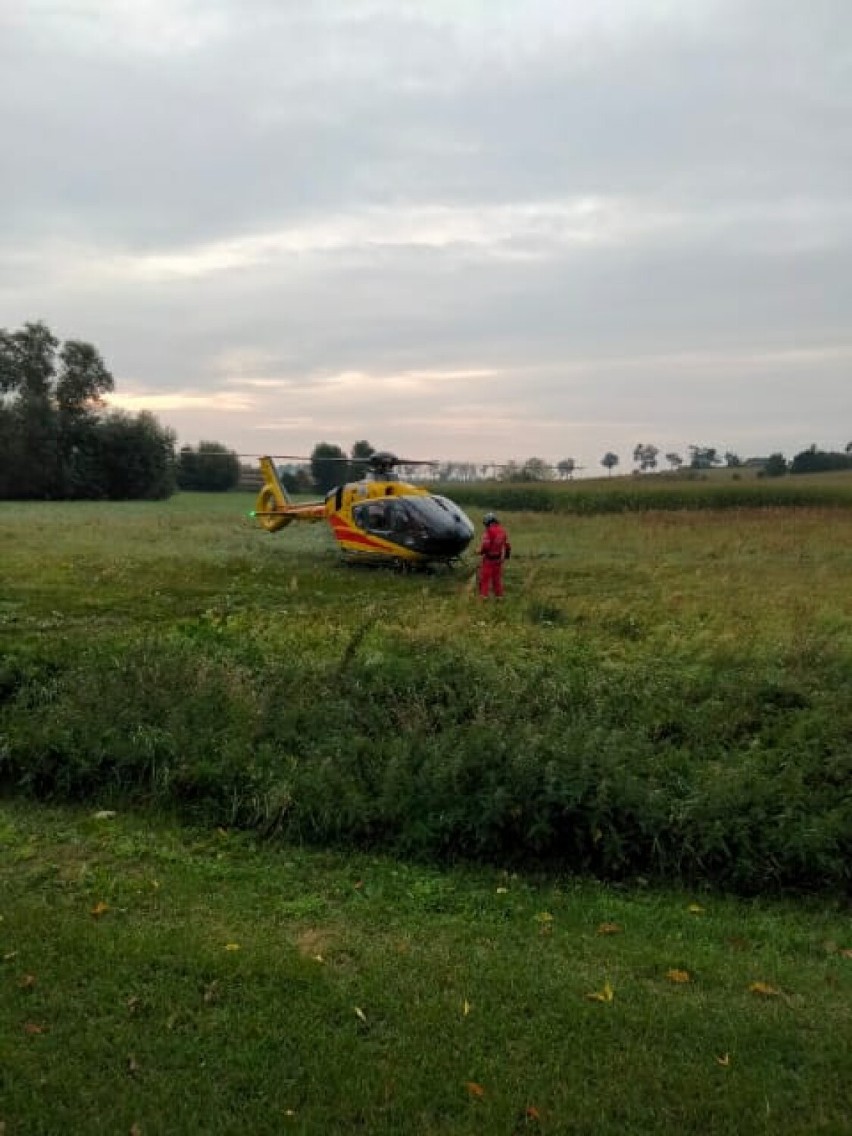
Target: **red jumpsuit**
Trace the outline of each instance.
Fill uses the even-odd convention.
[[[499,523],[493,522],[485,528],[479,551],[482,560],[479,581],[479,593],[482,598],[487,598],[491,589],[496,597],[503,597],[503,584],[502,577],[503,563],[511,555],[511,547],[507,533]]]

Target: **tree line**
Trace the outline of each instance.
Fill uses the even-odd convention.
[[[844,451],[822,451],[814,444],[788,461],[781,452],[774,452],[765,457],[752,457],[743,459],[733,451],[725,451],[723,455],[714,447],[692,445],[688,446],[689,460],[687,464],[678,452],[665,453],[665,460],[675,473],[685,467],[694,471],[725,467],[731,469],[751,468],[757,471],[759,475],[771,477],[782,476],[787,473],[797,474],[852,469],[852,442],[848,442]],[[656,446],[638,442],[633,451],[634,472],[656,471],[660,451]],[[610,474],[620,460],[617,454],[608,451],[600,461]]]
[[[632,452],[633,473],[657,472],[663,459],[672,473],[704,471],[720,468],[752,470],[759,476],[774,477],[789,473],[795,474],[852,468],[852,441],[843,452],[824,452],[813,445],[789,461],[779,451],[764,457],[742,458],[733,451],[720,451],[716,447],[694,444],[687,447],[687,458],[674,451],[662,454],[654,444],[637,443]],[[420,466],[399,464],[399,474],[409,480],[427,478],[431,481],[464,483],[490,481],[518,483],[573,479],[575,473],[585,468],[573,458],[564,458],[554,464],[537,457],[502,463],[482,463],[451,461],[433,463],[425,476]],[[323,442],[316,445],[309,460],[280,468],[279,473],[288,492],[325,492],[342,481],[363,477],[364,465],[357,460],[375,452],[369,442],[356,442],[348,456],[339,446]],[[608,450],[599,461],[609,475],[620,465],[620,455]]]
[[[115,381],[95,346],[79,340],[61,341],[39,320],[12,332],[0,328],[0,499],[160,499],[178,490],[225,491],[235,487],[247,473],[235,452],[216,440],[176,449],[176,435],[145,410],[134,415],[105,407],[104,396],[115,390]],[[814,444],[788,462],[782,453],[742,460],[737,454],[702,445],[689,445],[687,461],[676,451],[662,455],[670,470],[755,467],[764,477],[852,468],[852,441],[843,452],[821,451]],[[347,454],[339,445],[318,442],[307,461],[281,466],[278,472],[288,493],[326,492],[345,481],[361,478],[374,446],[360,439]],[[486,480],[525,482],[572,479],[581,466],[570,456],[552,464],[534,456],[522,462],[495,463],[441,462],[427,468],[429,480],[464,482]],[[656,472],[661,458],[658,446],[640,441],[632,450],[633,473]],[[398,473],[408,480],[425,477],[423,466],[401,464]],[[620,464],[619,454],[608,450],[599,461],[610,475]]]
[[[37,321],[12,332],[0,329],[0,496],[13,499],[162,498],[174,490],[174,435],[146,411],[136,415],[105,410],[104,395],[114,390],[114,380],[95,346],[75,339],[61,343],[45,324]]]
[[[238,456],[217,442],[201,442],[196,450],[187,445],[176,452],[176,435],[146,410],[135,414],[106,408],[104,396],[114,391],[116,384],[99,351],[91,344],[75,339],[62,343],[42,321],[27,323],[15,332],[0,328],[0,499],[160,499],[170,496],[176,488],[222,490],[235,487],[239,474]]]

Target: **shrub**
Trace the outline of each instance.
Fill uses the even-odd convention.
[[[578,641],[555,657],[478,655],[451,641],[414,642],[373,629],[366,648],[362,628],[334,659],[279,647],[236,627],[196,622],[127,646],[99,644],[57,666],[29,664],[7,671],[0,720],[0,775],[7,784],[36,795],[103,801],[109,797],[161,802],[213,823],[248,826],[294,839],[396,849],[420,856],[553,864],[610,878],[641,875],[728,886],[747,893],[771,887],[845,888],[852,874],[852,802],[847,789],[852,770],[849,660],[824,654],[803,672],[797,661],[667,658],[639,668],[598,658]]]

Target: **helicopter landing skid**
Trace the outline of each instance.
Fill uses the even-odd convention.
[[[386,555],[374,556],[367,553],[350,553],[342,553],[341,560],[345,566],[350,567],[381,569],[389,570],[400,575],[411,575],[421,573],[432,574],[443,569],[451,571],[455,571],[465,566],[465,561],[459,558],[454,558],[447,560],[430,560],[414,561],[401,558],[390,557]]]

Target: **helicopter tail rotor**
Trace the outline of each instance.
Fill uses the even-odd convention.
[[[270,533],[278,531],[290,523],[294,519],[286,514],[276,515],[276,511],[284,508],[291,503],[289,496],[281,482],[276,468],[271,458],[264,455],[260,460],[261,471],[264,479],[264,484],[259,493],[256,504],[256,516],[263,528]]]
[[[267,532],[274,533],[291,523],[294,518],[285,514],[277,514],[277,503],[274,491],[266,484],[259,492],[254,513],[252,514]]]

